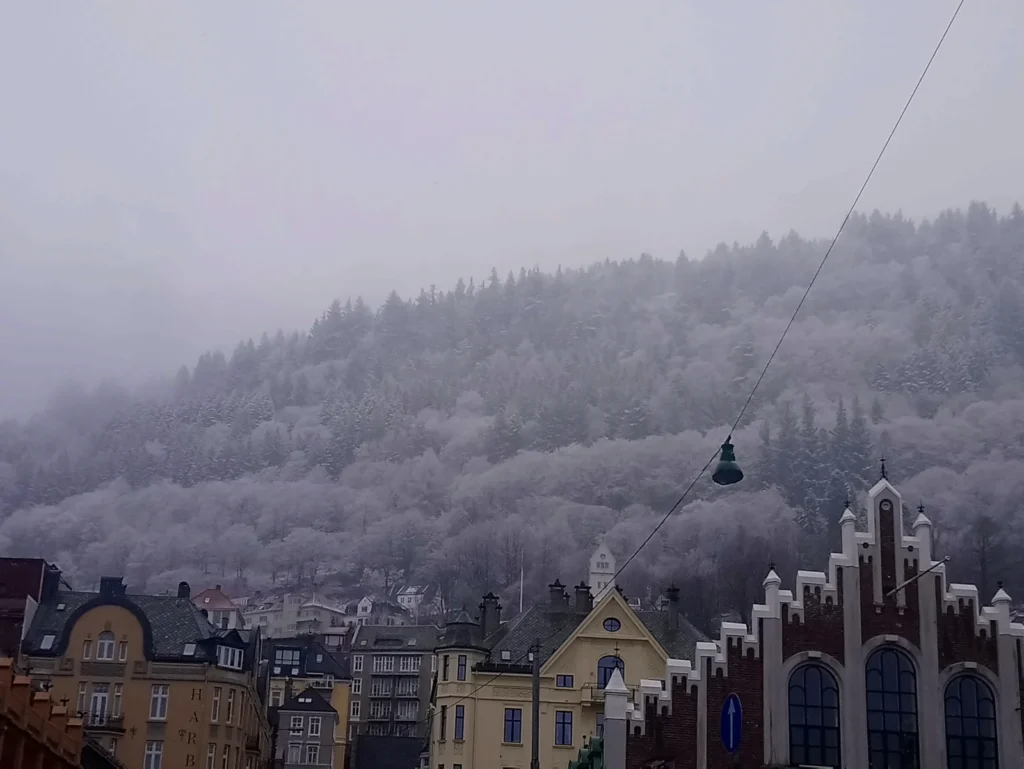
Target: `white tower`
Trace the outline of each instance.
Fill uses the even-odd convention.
[[[610,550],[602,539],[599,543],[597,548],[590,557],[588,581],[596,603],[602,599],[609,591],[615,588],[614,578],[616,571],[616,564],[615,559]]]

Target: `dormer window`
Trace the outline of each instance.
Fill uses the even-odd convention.
[[[218,666],[235,670],[241,670],[243,662],[243,653],[241,649],[223,646],[218,646]]]

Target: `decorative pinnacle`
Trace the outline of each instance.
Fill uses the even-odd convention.
[[[924,508],[923,502],[920,502],[917,509],[919,513],[923,515],[925,511],[925,506]]]
[[[881,468],[881,479],[886,479],[887,481],[887,476],[886,461],[883,455],[880,460]]]

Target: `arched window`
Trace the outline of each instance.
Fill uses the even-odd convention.
[[[909,657],[899,649],[884,646],[872,653],[866,664],[866,684],[869,750],[869,765],[871,769],[888,769],[895,766],[904,769],[920,769],[915,668]]]
[[[952,769],[998,769],[995,698],[991,689],[985,681],[974,675],[961,675],[952,679],[945,689],[945,708],[947,751],[947,768]]]
[[[625,672],[624,663],[621,658],[614,656],[605,656],[600,659],[598,663],[598,685],[599,689],[604,689],[611,677],[614,670],[618,669],[625,679]]]
[[[797,668],[790,677],[788,694],[789,714],[790,763],[832,767],[841,767],[840,748],[839,691],[836,679],[828,669],[819,664],[809,664]]]
[[[101,633],[98,637],[96,649],[96,660],[114,660],[115,640],[114,633],[107,631]]]

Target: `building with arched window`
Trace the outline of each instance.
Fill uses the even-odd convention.
[[[856,516],[847,508],[840,519],[841,550],[829,556],[827,572],[797,571],[795,590],[782,590],[782,580],[772,569],[763,581],[764,602],[753,607],[751,625],[722,622],[718,641],[698,644],[694,658],[668,660],[664,679],[641,681],[640,694],[621,706],[622,719],[605,723],[605,764],[618,743],[625,742],[625,768],[720,769],[731,766],[808,766],[868,769],[1006,769],[1024,766],[1024,625],[1011,620],[1009,596],[1001,588],[986,606],[974,586],[948,583],[945,563],[932,557],[931,523],[921,509],[908,534],[903,523],[904,506],[896,489],[883,477],[870,491],[866,531],[857,531]]]

